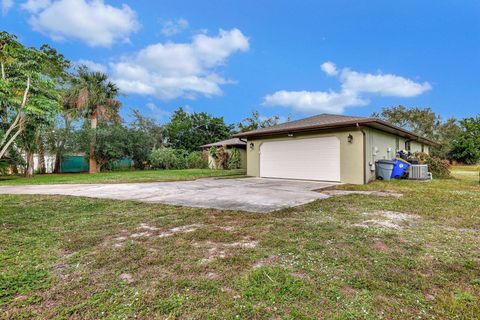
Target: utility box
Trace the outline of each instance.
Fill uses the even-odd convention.
[[[429,174],[428,169],[428,165],[424,164],[412,164],[409,169],[409,177],[407,178],[414,180],[427,180],[431,179],[431,174]]]

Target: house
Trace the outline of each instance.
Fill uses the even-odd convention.
[[[233,149],[237,149],[239,152],[241,161],[240,168],[246,170],[247,166],[246,141],[238,138],[232,138],[230,139],[216,142],[200,146],[200,148],[208,151],[212,147],[225,147],[229,154]],[[217,169],[217,165],[215,160],[209,152],[208,157],[208,161],[209,167],[213,169]]]
[[[247,140],[247,175],[261,177],[329,181],[357,184],[364,184],[375,179],[375,162],[380,159],[392,159],[398,150],[406,150],[412,152],[421,151],[428,153],[431,146],[436,145],[435,142],[379,119],[366,117],[321,114],[311,117],[234,135],[234,137]]]

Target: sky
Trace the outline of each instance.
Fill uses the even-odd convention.
[[[480,1],[385,1],[255,0],[232,1],[228,0],[121,1],[105,0],[0,0],[0,29],[17,35],[20,41],[29,46],[51,45],[77,65],[84,64],[95,70],[106,72],[122,91],[122,115],[128,123],[132,107],[162,122],[167,121],[173,110],[181,106],[190,112],[207,112],[216,116],[224,116],[227,123],[237,123],[257,109],[263,117],[280,115],[282,119],[303,117],[323,113],[368,116],[384,107],[397,105],[430,107],[444,118],[473,116],[480,113]]]

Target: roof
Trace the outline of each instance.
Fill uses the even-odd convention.
[[[202,148],[216,147],[223,146],[246,146],[246,142],[238,138],[233,138],[229,139],[208,144],[200,146]]]
[[[242,133],[235,134],[234,137],[241,138],[249,138],[265,136],[283,133],[288,133],[314,131],[321,130],[360,126],[364,126],[373,128],[401,136],[409,139],[414,140],[430,145],[437,145],[438,143],[401,128],[382,120],[376,118],[327,114],[321,114],[319,115],[284,123],[270,127],[264,128]]]

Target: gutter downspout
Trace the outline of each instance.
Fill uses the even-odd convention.
[[[366,176],[367,172],[366,167],[367,162],[366,155],[366,134],[364,130],[360,127],[359,123],[356,123],[356,127],[359,129],[363,136],[363,183],[366,184],[367,184],[367,180]]]

